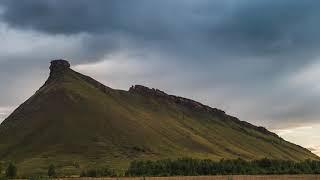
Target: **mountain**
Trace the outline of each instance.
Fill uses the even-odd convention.
[[[69,174],[79,173],[82,168],[108,166],[114,167],[118,170],[125,169],[130,161],[136,159],[146,159],[177,158],[182,157],[205,158],[216,160],[223,158],[228,159],[241,158],[249,160],[265,158],[293,160],[320,159],[306,149],[286,141],[264,128],[255,126],[231,116],[220,110],[186,98],[170,95],[156,89],[152,89],[140,85],[132,86],[129,91],[117,90],[107,87],[93,79],[72,70],[69,63],[64,60],[53,60],[51,64],[49,77],[43,86],[31,97],[14,111],[0,126],[0,159],[5,162],[12,161],[16,162],[21,173],[41,173],[45,172],[49,164],[53,163],[57,166],[60,173]]]

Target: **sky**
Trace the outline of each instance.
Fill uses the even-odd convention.
[[[131,85],[138,84],[160,89],[168,93],[190,98],[223,110],[253,124],[266,127],[284,138],[307,148],[320,155],[320,113],[318,109],[320,105],[320,26],[318,22],[320,15],[320,1],[310,0],[151,0],[67,0],[0,0],[0,122],[4,119],[20,104],[33,94],[44,82],[48,76],[49,62],[54,59],[68,59],[73,69],[90,76],[110,87],[120,89],[128,89]]]

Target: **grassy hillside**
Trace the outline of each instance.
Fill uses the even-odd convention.
[[[178,102],[166,95],[148,93],[157,91],[140,87],[131,91],[115,90],[107,87],[88,77],[80,74],[70,69],[52,65],[51,73],[49,79],[35,94],[12,113],[0,126],[0,159],[6,162],[11,161],[16,161],[21,173],[44,173],[50,163],[55,163],[61,173],[78,174],[82,168],[101,166],[110,166],[120,169],[125,168],[132,159],[153,159],[187,157],[202,158],[208,158],[216,160],[223,158],[227,159],[240,157],[246,159],[259,159],[265,157],[277,159],[300,160],[309,159],[317,159],[318,157],[307,150],[284,140],[266,130],[241,121],[218,110],[210,112],[189,106],[185,103]]]

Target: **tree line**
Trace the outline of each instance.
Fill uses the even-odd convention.
[[[116,171],[109,169],[111,168],[105,167],[107,168],[103,168],[93,169],[83,170],[80,175],[80,177],[108,177],[119,176],[114,172]],[[6,169],[3,169],[3,167],[0,163],[0,180],[3,180],[17,178],[18,176],[18,170],[17,166],[13,163],[9,163],[9,164]],[[52,178],[57,177],[58,177],[58,173],[56,171],[56,167],[52,164],[48,166],[47,175],[48,176],[39,176],[29,177],[29,179],[35,180],[42,179],[46,179],[46,177]],[[3,172],[4,170],[4,174]]]
[[[16,178],[18,173],[18,169],[16,165],[15,164],[11,162],[7,167],[4,172],[4,174],[2,173],[3,169],[3,167],[0,163],[0,180],[5,179],[9,179]],[[48,168],[48,172],[47,173],[48,177],[55,177],[57,176],[56,172],[55,167],[52,163]]]
[[[187,176],[210,175],[257,175],[264,174],[262,175],[283,174],[320,174],[320,161],[306,160],[301,162],[297,162],[284,160],[274,160],[265,158],[260,160],[248,161],[242,159],[228,160],[213,161],[208,159],[204,160],[187,158],[180,159],[174,160],[169,159],[153,161],[132,161],[126,173],[127,176]]]
[[[204,159],[180,158],[182,159],[166,159],[153,161],[145,160],[136,160],[131,162],[128,168],[125,172],[125,174],[119,175],[113,170],[107,167],[94,169],[83,170],[80,175],[82,177],[104,177],[127,176],[188,176],[211,175],[265,175],[298,174],[320,174],[320,161],[311,160],[307,160],[299,162],[283,160],[274,160],[265,158],[260,160],[247,161],[242,159],[213,161],[214,160]],[[18,170],[16,164],[10,163],[5,170],[3,169],[0,163],[0,180],[3,178],[16,178]],[[52,164],[48,166],[47,177],[58,177],[55,166]]]

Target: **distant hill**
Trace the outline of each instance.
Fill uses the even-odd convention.
[[[320,159],[306,149],[286,141],[262,127],[258,127],[228,115],[224,112],[192,100],[167,94],[159,90],[138,85],[131,87],[129,91],[117,90],[107,87],[91,78],[70,69],[70,64],[64,60],[56,60],[51,62],[49,78],[41,88],[31,97],[14,111],[0,126],[0,159],[5,162],[12,161],[16,162],[20,171],[24,173],[40,173],[45,172],[49,164],[54,163],[61,173],[79,173],[82,168],[106,166],[111,166],[119,169],[126,168],[130,161],[136,159],[152,159],[187,157],[200,158],[208,158],[213,160],[242,158],[248,160],[265,158],[293,160]]]

